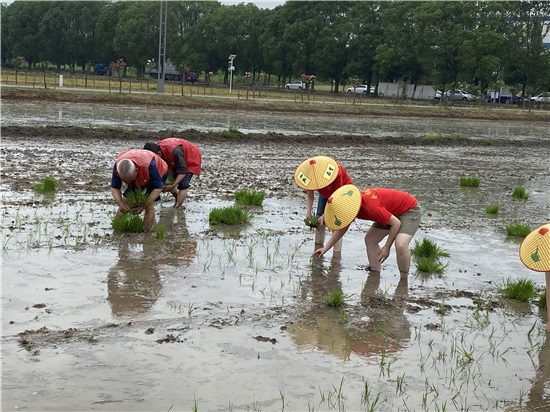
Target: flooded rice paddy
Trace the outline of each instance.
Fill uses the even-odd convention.
[[[321,411],[529,411],[550,409],[550,344],[544,331],[546,316],[535,301],[524,303],[503,300],[497,289],[505,279],[533,279],[540,293],[545,285],[543,275],[524,268],[518,257],[520,239],[506,236],[505,226],[517,222],[535,227],[550,221],[549,136],[499,134],[500,124],[489,125],[495,140],[507,140],[499,145],[374,144],[371,139],[335,140],[331,129],[318,136],[287,137],[302,130],[289,130],[287,136],[264,133],[245,139],[224,139],[213,133],[180,132],[202,150],[203,166],[200,178],[193,178],[184,210],[174,210],[172,197],[165,195],[156,207],[156,222],[167,227],[164,240],[153,235],[116,233],[110,226],[116,209],[109,187],[112,166],[119,152],[163,137],[163,119],[152,121],[149,129],[138,133],[112,132],[101,127],[110,119],[107,114],[89,119],[87,127],[47,129],[32,126],[49,125],[47,108],[31,115],[26,128],[12,128],[20,115],[15,106],[6,110],[3,102],[2,169],[2,409],[38,411],[172,411],[203,410],[232,411],[314,410]],[[415,239],[431,238],[450,253],[444,275],[431,275],[413,271],[407,280],[400,280],[393,249],[379,276],[368,272],[363,237],[371,222],[355,221],[345,237],[341,256],[328,252],[324,258],[312,260],[313,232],[304,226],[305,194],[292,182],[293,170],[304,158],[319,154],[331,155],[341,162],[359,188],[381,186],[404,190],[417,197],[423,208],[422,224]],[[247,207],[254,216],[250,224],[236,227],[210,226],[207,218],[211,208],[236,204],[232,193],[242,187],[265,191],[266,199],[261,207]],[[60,186],[53,195],[36,194],[31,185],[47,175],[56,178]],[[123,126],[145,130],[143,114],[127,110]],[[347,300],[341,309],[329,307],[323,299],[340,288]],[[479,188],[460,188],[459,179],[463,175],[480,177]],[[526,202],[510,196],[515,186],[523,186],[530,195]],[[485,206],[496,203],[502,206],[497,216],[487,215]],[[466,137],[479,138],[472,125],[465,124]],[[413,129],[420,121],[401,119]],[[335,119],[323,118],[319,124],[335,123]],[[250,131],[259,128],[250,118]],[[401,126],[390,133],[400,137]]]

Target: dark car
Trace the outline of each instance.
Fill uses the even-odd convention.
[[[523,98],[519,96],[515,95],[501,95],[497,98],[497,102],[503,104],[520,104],[523,102]],[[487,95],[487,102],[491,103],[495,100],[494,99],[491,95]]]

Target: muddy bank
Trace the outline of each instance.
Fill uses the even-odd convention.
[[[349,115],[354,116],[369,115],[394,117],[426,117],[462,119],[511,120],[539,122],[550,122],[550,111],[525,111],[515,108],[458,108],[436,107],[432,105],[416,105],[394,106],[391,100],[372,99],[372,104],[353,105],[313,103],[298,103],[275,101],[264,101],[258,100],[252,101],[218,98],[190,97],[173,96],[169,95],[160,96],[153,94],[121,94],[117,93],[27,89],[3,88],[1,98],[23,100],[106,104],[115,106],[120,105],[163,107],[170,107],[239,110],[248,110],[272,112],[313,113],[331,115]]]
[[[74,139],[84,141],[92,139],[106,143],[115,140],[126,140],[157,141],[170,137],[175,137],[199,143],[217,143],[224,142],[228,144],[265,144],[276,143],[292,145],[307,145],[311,146],[322,145],[329,148],[350,145],[386,146],[390,145],[409,146],[424,146],[475,147],[498,146],[506,147],[550,149],[550,136],[546,139],[517,140],[511,139],[478,139],[468,138],[461,135],[432,135],[420,137],[408,136],[374,136],[340,135],[336,138],[332,135],[288,135],[270,132],[260,134],[235,132],[230,137],[226,137],[223,132],[202,132],[195,130],[176,131],[166,130],[155,132],[144,130],[128,130],[120,128],[107,127],[103,128],[90,128],[59,126],[3,126],[0,130],[3,135],[15,140],[21,139],[23,141],[27,138],[39,135],[43,138],[54,139],[61,141],[65,139]]]

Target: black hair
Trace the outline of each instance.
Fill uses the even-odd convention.
[[[155,143],[154,143],[149,142],[144,145],[143,149],[146,150],[152,151],[153,153],[158,154],[159,151],[161,151],[161,149],[159,145]]]

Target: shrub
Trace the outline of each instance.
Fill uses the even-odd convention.
[[[460,182],[461,186],[472,187],[478,187],[480,183],[480,179],[475,177],[464,177],[464,176],[460,178]]]
[[[508,278],[504,284],[498,288],[499,291],[505,298],[518,300],[523,302],[527,302],[532,298],[535,292],[535,283],[531,280],[523,278],[514,281]]]
[[[254,205],[258,206],[262,204],[265,196],[264,192],[257,191],[245,189],[241,189],[234,193],[236,200],[242,201],[244,203],[248,205]]]
[[[441,257],[449,257],[450,255],[447,251],[443,249],[434,242],[429,239],[425,238],[421,242],[415,239],[411,253],[415,256],[420,258],[424,258],[435,259]]]
[[[117,218],[116,216],[113,220],[112,225],[113,229],[123,232],[133,232],[140,233],[144,231],[144,222],[142,218],[138,215],[133,215],[130,213],[126,213],[121,216]]]
[[[531,231],[531,229],[529,225],[524,225],[517,223],[516,224],[508,225],[506,227],[506,231],[509,236],[511,236],[526,237]]]
[[[493,204],[495,205],[490,205],[486,206],[486,212],[490,214],[497,214],[499,211],[500,205],[498,204]]]
[[[512,196],[519,199],[523,199],[527,200],[529,198],[529,194],[526,191],[524,187],[515,187]]]
[[[220,208],[213,208],[209,215],[209,220],[210,224],[216,225],[221,223],[232,225],[242,223],[247,223],[251,220],[252,216],[249,212],[244,210],[238,206],[230,206],[232,207]]]
[[[51,192],[55,191],[57,187],[57,183],[56,180],[48,176],[45,176],[42,183],[37,183],[33,184],[33,186],[34,190],[42,193]]]
[[[443,272],[448,268],[448,264],[442,265],[439,261],[425,257],[415,258],[415,265],[417,270],[423,272],[439,274],[445,273]]]

